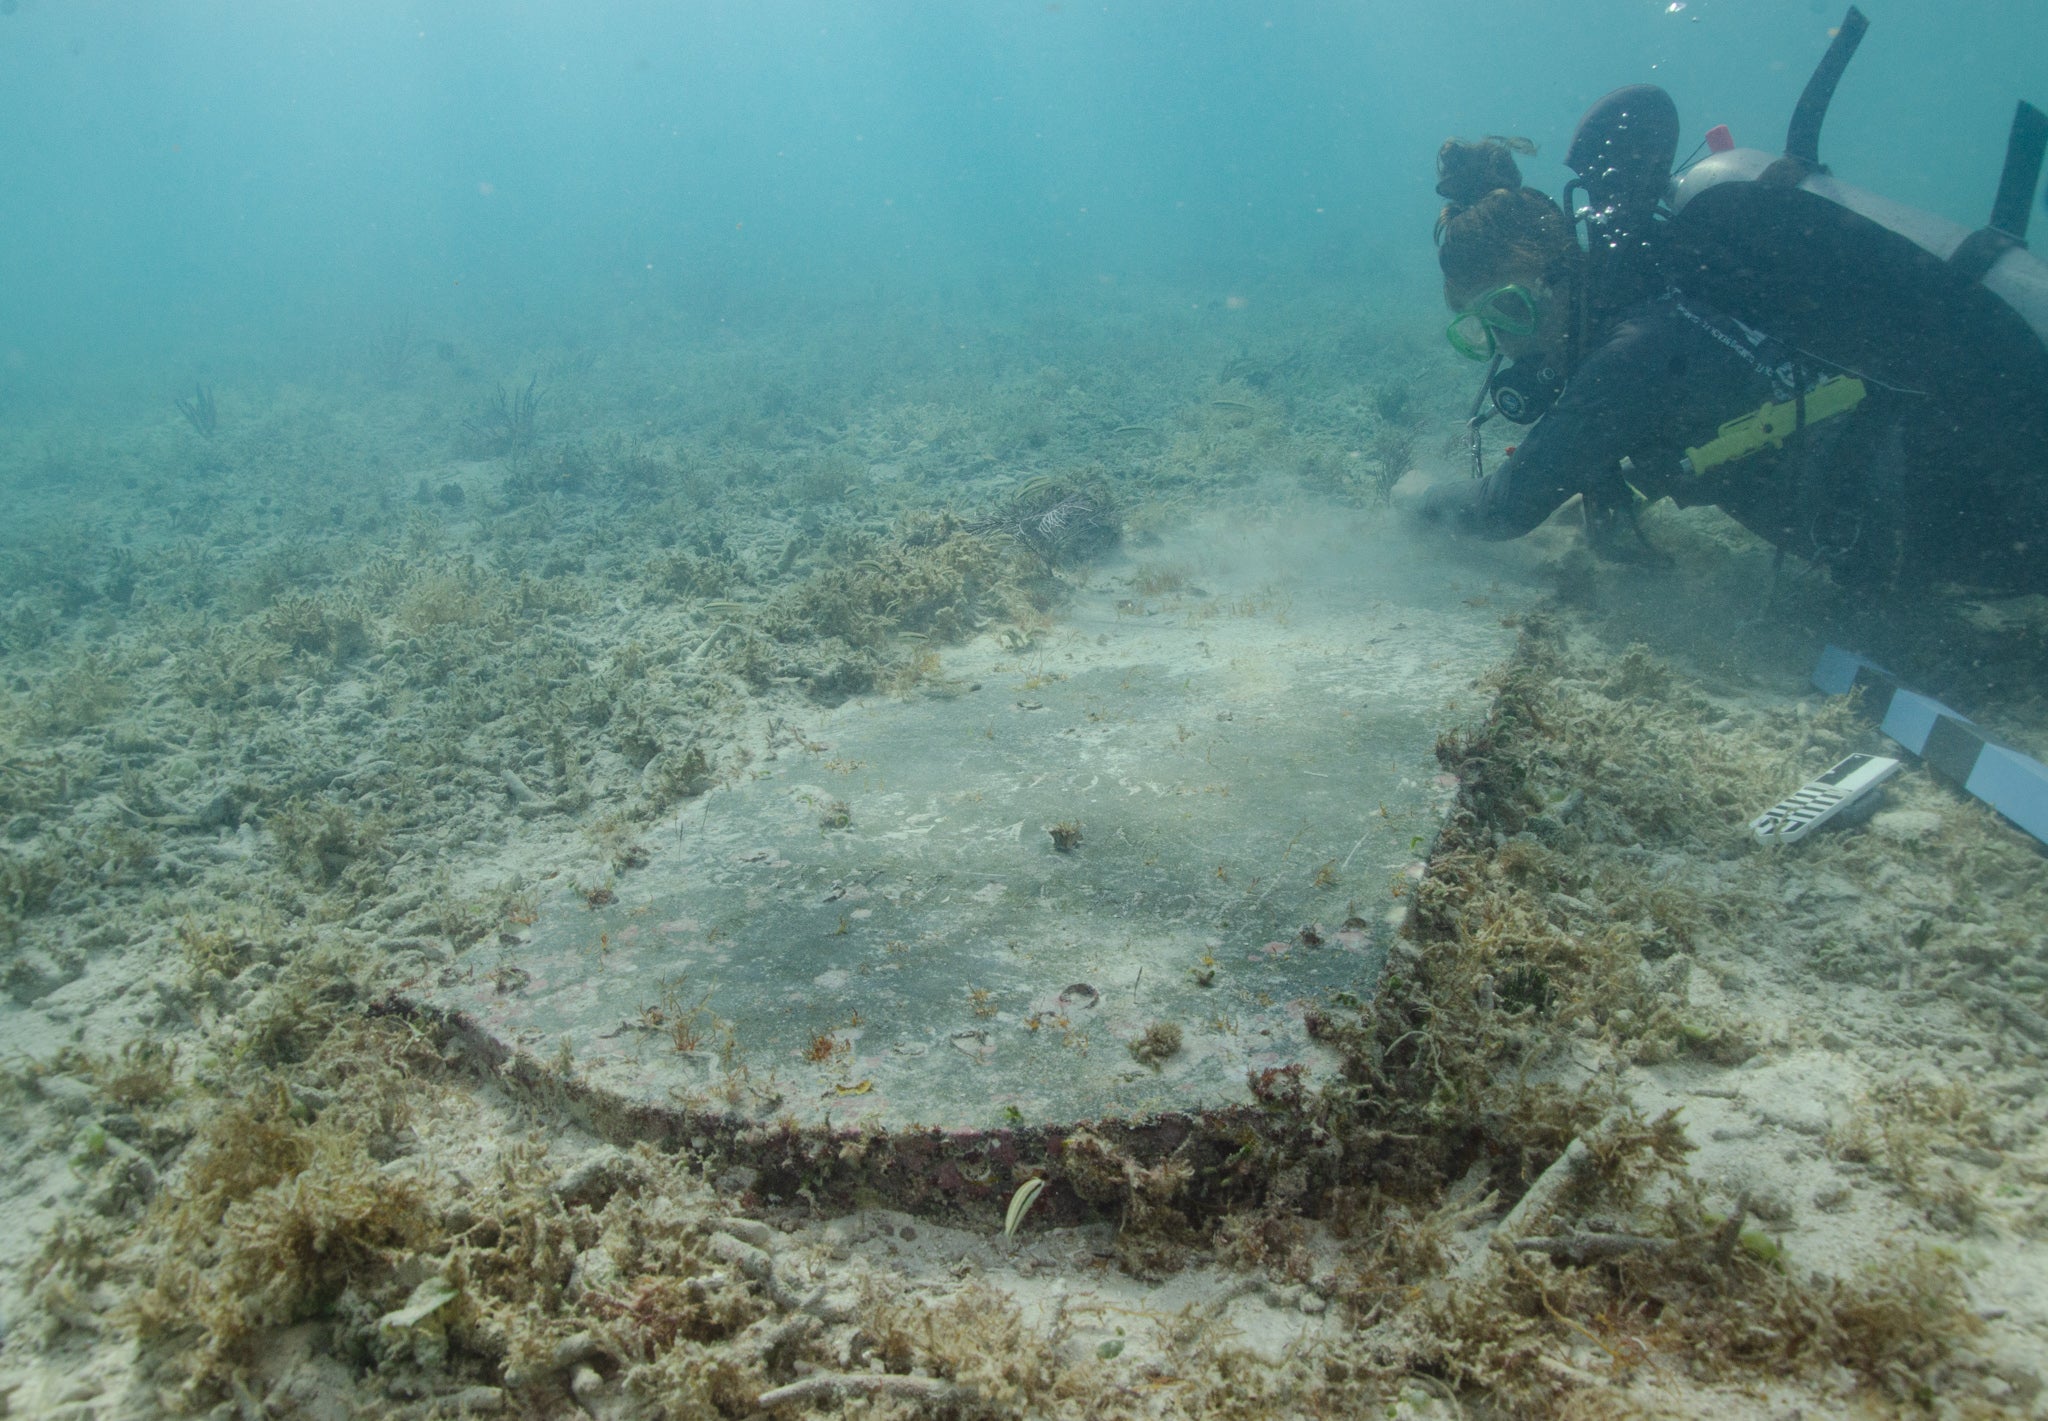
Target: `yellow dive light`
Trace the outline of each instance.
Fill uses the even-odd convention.
[[[1715,438],[1700,446],[1687,448],[1680,464],[1685,473],[1697,476],[1727,462],[1750,456],[1765,448],[1781,448],[1785,440],[1800,427],[1799,400],[1765,404],[1758,409],[1721,425]],[[1867,395],[1863,381],[1850,377],[1834,377],[1821,381],[1804,395],[1804,425],[1809,425],[1854,409]]]

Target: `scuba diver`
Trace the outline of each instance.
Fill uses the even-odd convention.
[[[1421,520],[1494,540],[1522,536],[1578,495],[1595,546],[1626,555],[1637,509],[1660,498],[1717,506],[1779,551],[1827,568],[1839,583],[1862,590],[1956,584],[1992,591],[2048,592],[2048,266],[2025,249],[2025,229],[2048,138],[2048,115],[2021,103],[1991,224],[1972,232],[1838,182],[1817,159],[1819,128],[1835,84],[1868,23],[1853,7],[1796,109],[1783,157],[1735,148],[1724,127],[1707,135],[1708,156],[1671,174],[1680,125],[1664,91],[1644,84],[1610,93],[1582,121],[1565,162],[1576,175],[1561,204],[1522,183],[1516,155],[1534,150],[1522,140],[1448,141],[1440,151],[1436,239],[1454,349],[1489,368],[1469,424],[1474,478],[1435,483],[1414,507]],[[1480,427],[1495,413],[1528,428],[1502,464],[1486,473]]]

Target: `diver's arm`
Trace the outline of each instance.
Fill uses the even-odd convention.
[[[1542,463],[1524,463],[1520,449],[1487,478],[1440,481],[1422,492],[1414,514],[1424,524],[1491,541],[1513,540],[1530,532],[1577,493],[1619,485],[1618,463],[1608,465],[1598,479],[1572,479],[1570,487],[1555,476],[1546,477]]]
[[[1643,329],[1625,329],[1585,361],[1550,411],[1530,429],[1514,452],[1485,479],[1436,484],[1424,497],[1418,511],[1420,519],[1488,540],[1510,540],[1530,532],[1577,493],[1614,497],[1621,492],[1619,468],[1622,457],[1653,435],[1666,413],[1672,375],[1664,361],[1643,359],[1651,353]]]

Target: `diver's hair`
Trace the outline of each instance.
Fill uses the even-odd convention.
[[[1534,274],[1556,284],[1570,275],[1580,255],[1571,224],[1557,204],[1541,191],[1523,186],[1515,153],[1534,154],[1534,145],[1525,139],[1490,136],[1478,142],[1448,139],[1439,150],[1437,192],[1447,200],[1434,229],[1440,264],[1447,286],[1468,290],[1511,275]]]

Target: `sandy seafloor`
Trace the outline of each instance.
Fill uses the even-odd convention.
[[[2048,1027],[2048,891],[2033,841],[1913,766],[1867,826],[1776,854],[1747,843],[1742,821],[1875,732],[1804,684],[1824,640],[1878,650],[2023,749],[2048,751],[2041,608],[1960,600],[1910,615],[1854,605],[1795,568],[1763,611],[1768,554],[1711,514],[1649,511],[1659,561],[1596,559],[1566,516],[1512,549],[1453,549],[1407,536],[1382,496],[1397,477],[1456,473],[1469,370],[1437,352],[1430,328],[1331,297],[1291,306],[1104,289],[1005,308],[739,310],[605,331],[476,335],[424,316],[346,335],[281,379],[253,356],[208,363],[219,425],[203,435],[171,405],[183,376],[119,378],[78,404],[12,392],[0,441],[9,516],[0,536],[0,1121],[0,1411],[13,1416],[671,1416],[773,1414],[1592,1416],[2026,1415],[2048,1412],[2048,1161],[2041,1130]],[[1136,614],[1259,623],[1306,593],[1290,570],[1352,540],[1453,582],[1526,638],[1518,664],[1440,710],[1471,810],[1437,852],[1403,971],[1427,984],[1432,953],[1472,974],[1380,1050],[1390,1060],[1454,1016],[1476,1033],[1487,1091],[1450,1065],[1373,1141],[1413,1167],[1360,1164],[1334,1193],[1281,1153],[1261,1205],[1204,1214],[1173,1169],[1112,1161],[1093,1198],[1000,1239],[1000,1200],[976,1214],[770,1195],[732,1161],[598,1141],[562,1095],[506,1088],[427,1023],[381,1010],[391,984],[495,940],[555,877],[602,885],[683,808],[773,757],[810,754],[834,703],[1027,682],[1063,652],[1062,602],[1080,585],[1126,589]],[[1014,530],[1075,495],[1104,536],[1040,547]],[[1475,746],[1521,757],[1520,798],[1501,799]],[[1343,883],[1349,903],[1382,915],[1413,881]],[[1546,1172],[1576,1135],[1600,1176]],[[1517,1253],[1508,1236],[1581,1240]]]

